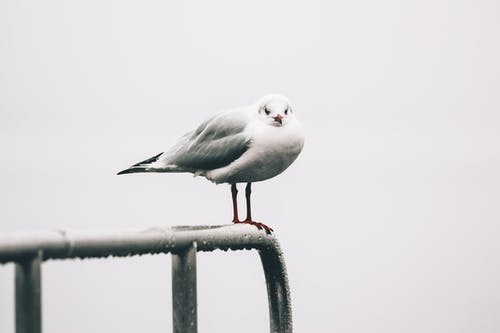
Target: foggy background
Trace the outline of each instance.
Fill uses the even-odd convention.
[[[307,135],[303,153],[284,174],[253,186],[253,211],[256,220],[272,225],[285,253],[292,293],[295,332],[454,332],[500,332],[500,45],[499,1],[249,1],[69,1],[0,1],[0,232],[19,230],[86,229],[231,223],[230,188],[184,174],[155,174],[116,176],[117,171],[169,148],[177,138],[217,111],[251,103],[268,92],[288,95]],[[44,332],[163,332],[171,330],[170,255],[104,260],[49,261],[42,266]],[[256,252],[219,252],[198,254],[199,332],[267,332],[268,312],[263,272]],[[0,266],[0,332],[13,332],[13,265]]]

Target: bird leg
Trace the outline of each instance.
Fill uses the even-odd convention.
[[[233,222],[235,223],[239,223],[238,213],[237,204],[237,195],[238,191],[235,183],[231,184],[232,201],[233,205]]]
[[[246,188],[245,187],[246,202],[247,214],[246,221],[252,221],[251,214],[251,206],[250,202],[251,188],[251,184],[252,183],[248,182]]]
[[[234,222],[237,223],[244,223],[256,226],[259,230],[265,230],[267,234],[272,234],[270,233],[274,230],[273,229],[262,223],[253,221],[251,215],[251,204],[250,200],[251,192],[251,184],[252,183],[248,182],[245,191],[246,196],[246,200],[247,216],[245,220],[240,222]]]

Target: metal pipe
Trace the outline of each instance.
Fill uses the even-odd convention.
[[[196,240],[199,251],[256,249],[271,247],[277,242],[273,235],[268,235],[252,226],[243,224],[236,225],[208,226],[157,227],[146,229],[123,229],[88,231],[60,231],[29,233],[0,233],[0,263],[23,260],[23,258],[36,255],[39,251],[43,251],[43,260],[52,259],[79,258],[94,258],[112,256],[124,256],[159,253],[175,253],[188,247]]]
[[[15,268],[15,321],[16,333],[41,333],[41,268],[42,256],[40,251],[36,256],[30,257],[16,263]]]
[[[172,290],[173,312],[173,333],[197,333],[197,293],[196,270],[196,242],[189,248],[172,255]]]
[[[252,226],[241,224],[236,225],[210,226],[159,227],[142,230],[81,231],[77,232],[61,231],[23,234],[5,233],[0,234],[0,263],[12,262],[18,262],[20,275],[24,269],[26,259],[38,256],[33,273],[41,260],[77,258],[92,258],[114,256],[126,256],[153,253],[169,253],[182,256],[177,259],[180,263],[185,262],[181,258],[186,251],[200,251],[257,249],[260,255],[265,274],[268,294],[271,332],[279,332],[292,333],[292,326],[291,303],[284,259],[277,240],[273,235],[268,235]],[[193,243],[197,244],[196,249],[192,249]]]
[[[279,246],[265,251],[259,251],[259,253],[263,267],[266,281],[270,319],[270,332],[275,333],[292,333],[292,315],[289,289],[285,263]]]

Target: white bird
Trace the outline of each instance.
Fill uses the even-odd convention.
[[[134,165],[118,173],[123,174],[141,172],[186,172],[205,177],[216,184],[223,183],[231,183],[231,188],[233,208],[233,222],[250,224],[269,233],[273,230],[263,223],[252,221],[250,200],[251,190],[251,183],[265,180],[278,175],[288,168],[301,152],[304,142],[304,137],[301,125],[296,118],[287,98],[280,95],[268,95],[253,104],[218,114],[205,121],[194,130],[185,134],[178,141],[171,149]],[[247,183],[245,192],[246,196],[247,218],[241,222],[238,217],[237,200],[237,183]]]

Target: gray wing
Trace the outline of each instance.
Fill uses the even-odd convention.
[[[211,170],[226,166],[237,159],[246,152],[249,147],[250,142],[250,138],[243,134],[247,122],[243,115],[239,113],[225,113],[211,118],[203,123],[195,130],[183,136],[176,146],[175,146],[166,154],[165,161],[169,166],[192,172],[194,171]]]

